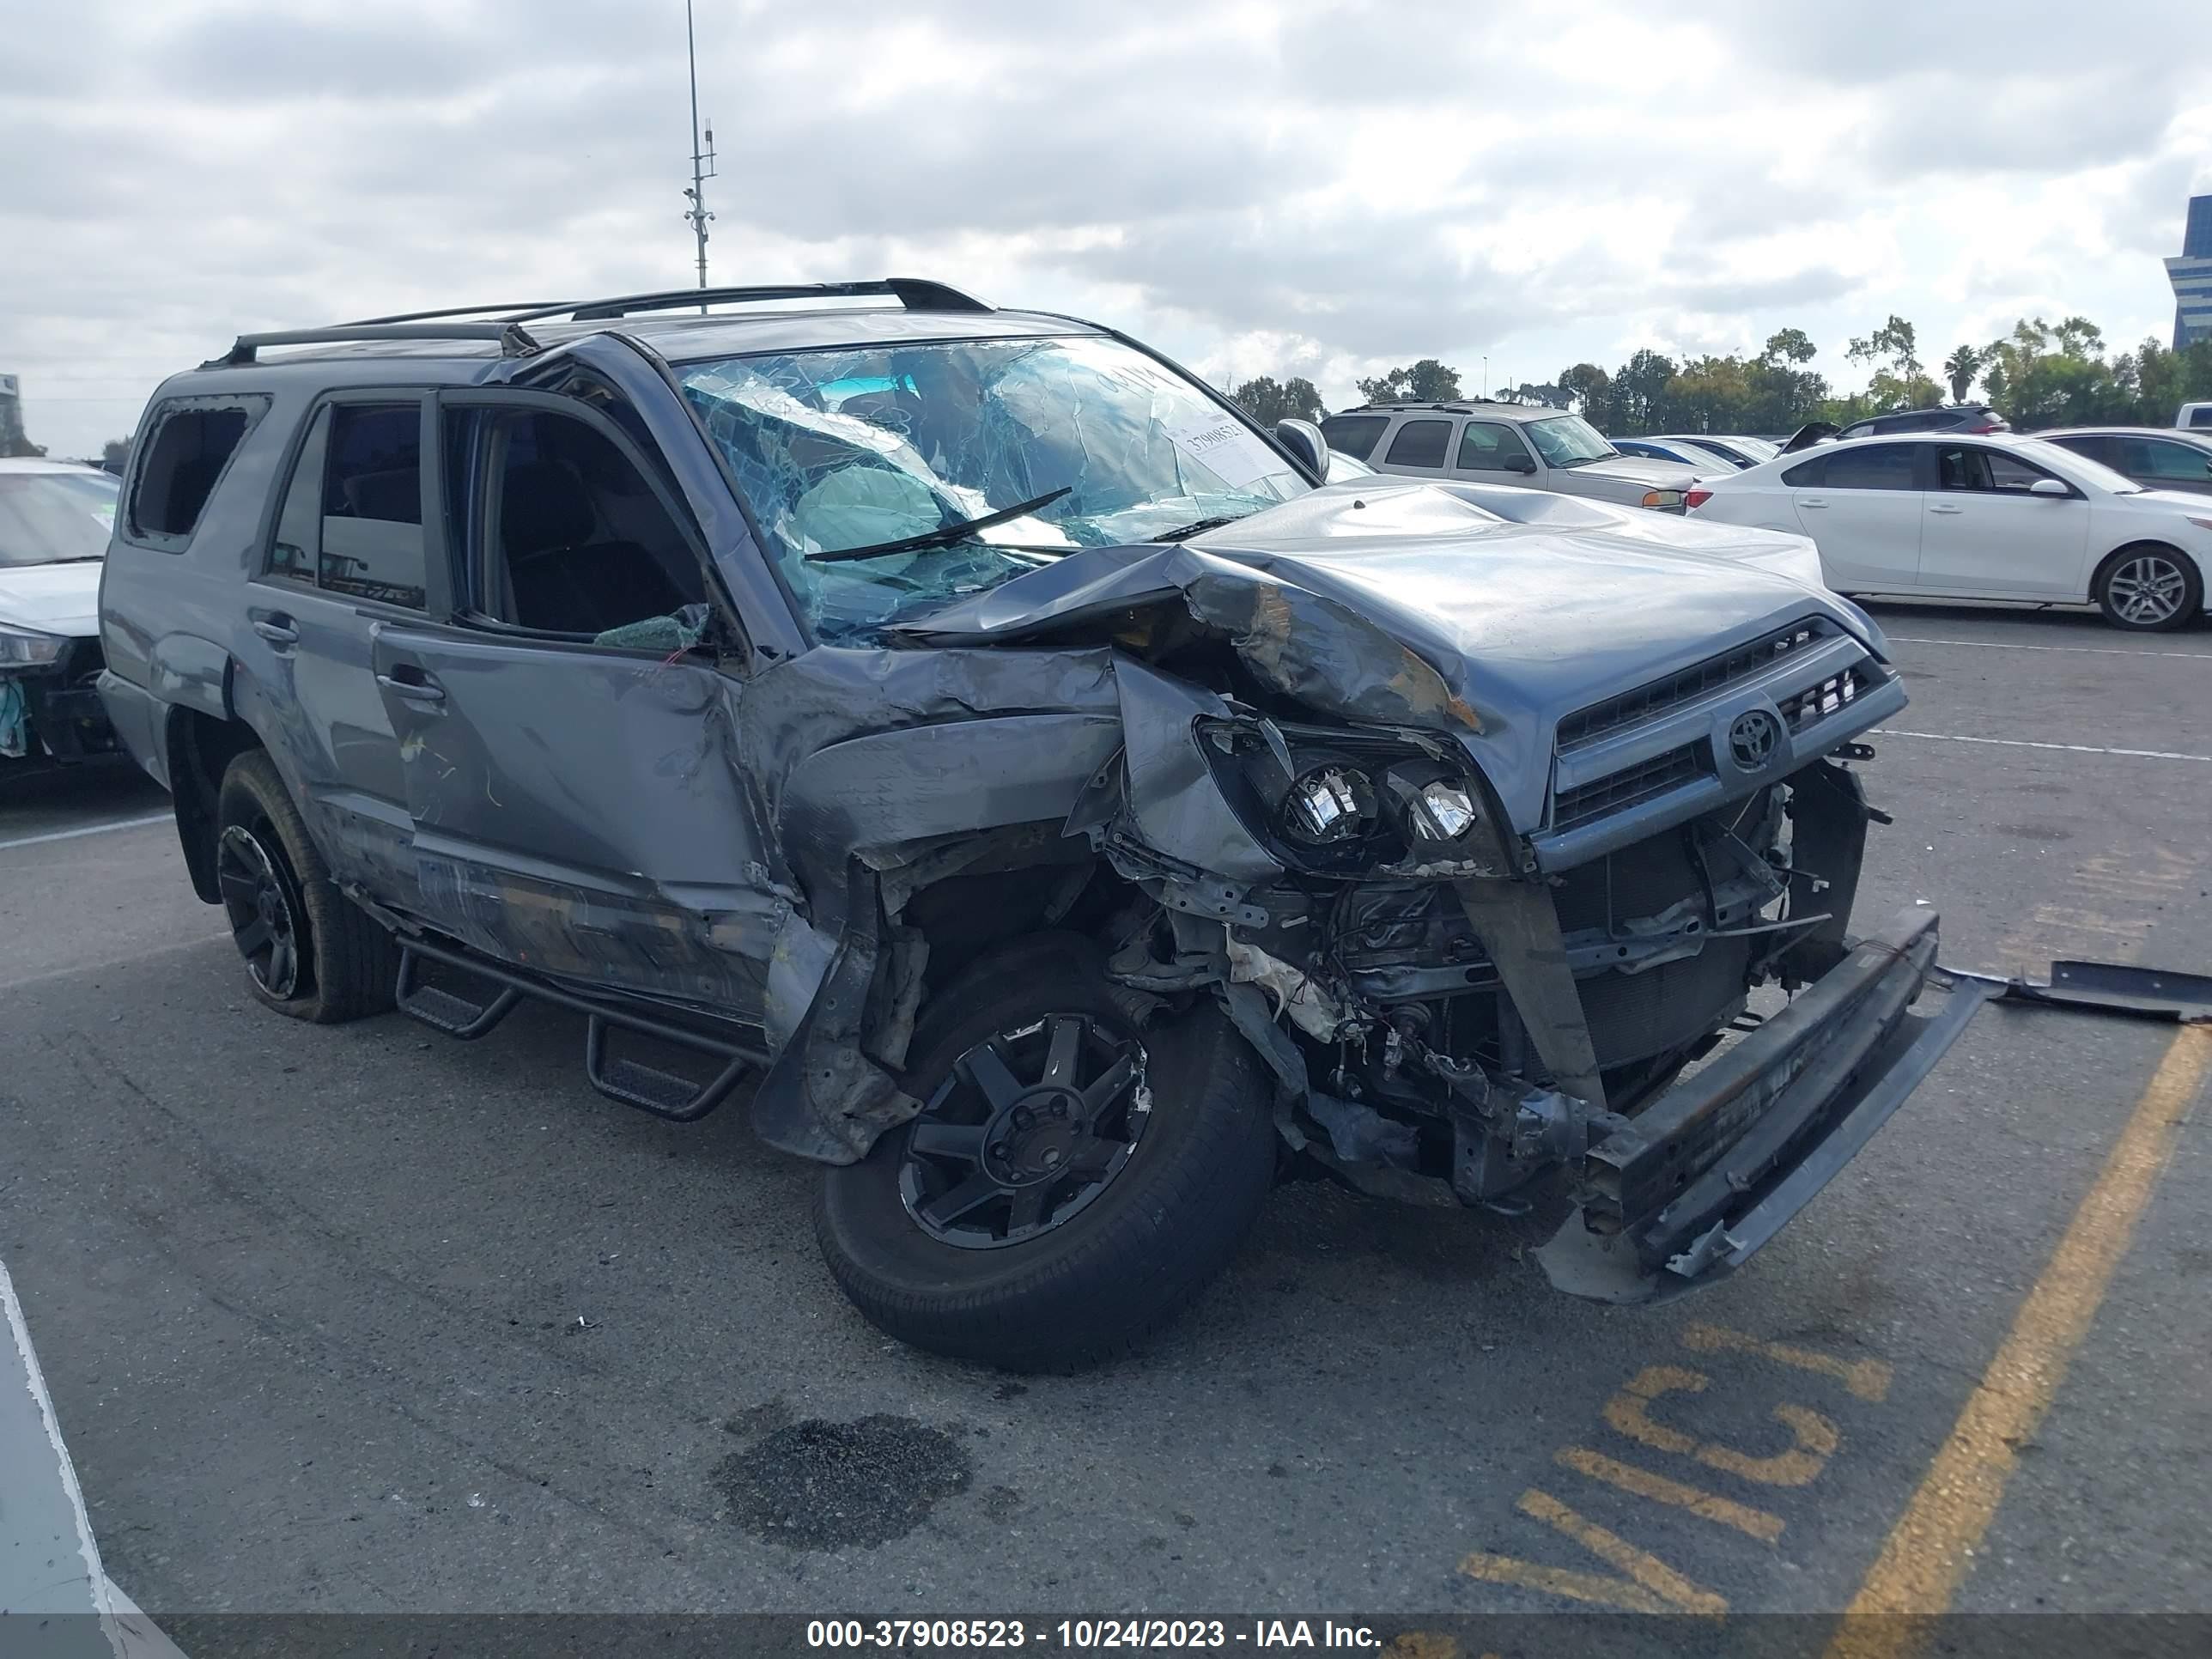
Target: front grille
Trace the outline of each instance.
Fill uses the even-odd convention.
[[[1563,832],[1657,798],[1682,783],[1710,774],[1710,747],[1702,740],[1683,745],[1642,763],[1559,793],[1554,800],[1553,830]]]
[[[1863,664],[1855,665],[1817,684],[1778,700],[1777,708],[1785,723],[1794,732],[1849,705],[1870,687]]]
[[[1728,653],[1710,659],[1650,684],[1577,711],[1560,722],[1555,738],[1557,750],[1563,753],[1662,714],[1765,670],[1777,660],[1829,637],[1828,623],[1814,617],[1790,625]]]

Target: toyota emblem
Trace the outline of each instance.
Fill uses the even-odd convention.
[[[1763,769],[1774,757],[1781,736],[1780,724],[1773,714],[1763,709],[1753,709],[1738,717],[1729,727],[1728,741],[1731,757],[1739,769],[1748,773]]]

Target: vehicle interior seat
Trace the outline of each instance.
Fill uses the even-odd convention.
[[[705,596],[695,564],[688,590],[664,561],[636,541],[603,535],[591,492],[572,465],[561,460],[543,460],[511,465],[505,473],[499,521],[516,623],[550,631],[589,635],[647,617],[667,615]]]

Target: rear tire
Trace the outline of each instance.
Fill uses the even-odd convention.
[[[258,1000],[283,1014],[315,1023],[340,1023],[387,1011],[393,1006],[398,954],[388,932],[338,891],[266,750],[253,748],[236,757],[226,769],[219,793],[216,830],[216,870],[222,900]]]
[[[2130,545],[2115,551],[2100,565],[2092,583],[2092,594],[2109,623],[2130,631],[2170,631],[2185,626],[2201,612],[2203,601],[2203,575],[2190,556],[2165,544],[2148,543]]]
[[[924,1114],[883,1137],[863,1161],[826,1171],[815,1214],[817,1241],[840,1287],[869,1321],[897,1340],[933,1352],[1018,1371],[1072,1370],[1124,1352],[1184,1307],[1232,1257],[1273,1181],[1276,1141],[1260,1060],[1211,1003],[1139,1029],[1115,994],[1095,947],[1072,934],[1028,939],[984,958],[933,998],[915,1032],[912,1072]],[[1118,1067],[1137,1067],[1118,1107],[1106,1095]],[[963,1210],[961,1194],[983,1194]]]

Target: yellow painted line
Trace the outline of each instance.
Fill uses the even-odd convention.
[[[1868,1574],[1827,1649],[1828,1659],[1899,1659],[1917,1650],[1929,1633],[1929,1622],[1948,1607],[1999,1505],[2021,1443],[2030,1438],[2047,1410],[2100,1304],[2171,1152],[2174,1132],[2193,1106],[2212,1064],[2212,1028],[2194,1025],[2179,1031],[2044,1271],[2022,1304],[2002,1343]]]
[[[1880,1403],[1886,1398],[1892,1378],[1891,1367],[1879,1359],[1846,1361],[1830,1355],[1765,1340],[1735,1330],[1703,1323],[1692,1323],[1680,1334],[1682,1345],[1698,1352],[1735,1352],[1761,1357],[1777,1364],[1838,1380],[1853,1396],[1870,1403]]]
[[[1669,1505],[1767,1542],[1775,1541],[1784,1527],[1781,1517],[1615,1460],[1586,1448],[1568,1447],[1555,1454],[1558,1463],[1632,1494]]]
[[[1522,1492],[1516,1505],[1524,1514],[1549,1525],[1617,1570],[1621,1577],[1547,1566],[1510,1557],[1476,1553],[1463,1559],[1462,1573],[1483,1581],[1522,1586],[1571,1599],[1646,1613],[1682,1612],[1721,1618],[1729,1610],[1726,1599],[1692,1583],[1651,1555],[1589,1520],[1545,1492],[1533,1488]]]

